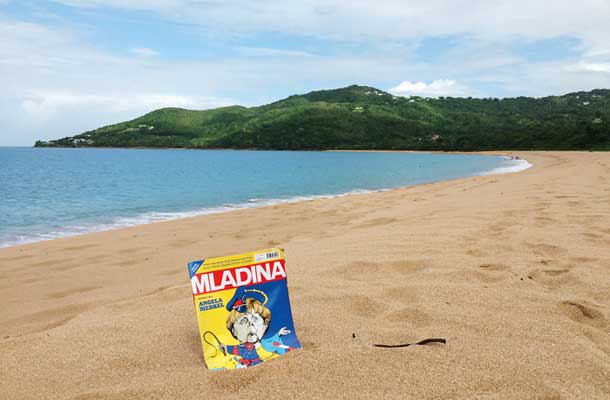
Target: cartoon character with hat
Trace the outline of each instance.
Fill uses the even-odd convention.
[[[231,300],[227,303],[226,307],[229,312],[226,322],[226,326],[234,338],[241,342],[237,345],[221,345],[223,352],[233,355],[238,368],[242,368],[257,365],[266,360],[285,353],[294,348],[283,343],[281,337],[292,333],[284,326],[271,336],[265,336],[269,327],[272,315],[270,310],[266,305],[268,301],[268,297],[263,291],[252,288],[239,287]]]

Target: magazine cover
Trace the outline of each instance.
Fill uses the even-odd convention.
[[[301,347],[295,332],[291,312],[287,284],[286,268],[283,249],[275,248],[243,254],[195,261],[188,264],[193,296],[195,305],[205,361],[209,369],[218,370],[244,368],[254,366]]]

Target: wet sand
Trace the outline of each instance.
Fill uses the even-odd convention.
[[[125,399],[213,399],[247,395],[267,399],[316,398],[493,399],[610,399],[610,153],[562,152],[504,152],[529,160],[535,166],[519,173],[461,179],[384,192],[279,205],[166,222],[0,249],[0,398]],[[304,348],[246,371],[210,372],[204,366],[186,264],[192,260],[271,247],[284,247],[295,327]],[[431,337],[447,338],[447,343],[394,349],[374,348],[373,343],[408,343]]]

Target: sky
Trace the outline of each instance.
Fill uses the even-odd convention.
[[[194,109],[204,109],[235,104],[257,106],[295,94],[356,84],[371,86],[402,96],[506,97],[559,95],[576,91],[610,87],[610,0],[551,1],[437,0],[297,0],[237,1],[227,0],[0,0],[0,146],[30,146],[38,139],[45,140],[67,136],[136,117],[158,108],[170,106]]]

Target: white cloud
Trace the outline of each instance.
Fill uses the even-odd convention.
[[[576,7],[572,0],[554,0],[551,5],[545,1],[516,0],[505,2],[482,0],[454,1],[440,0],[382,0],[373,2],[365,0],[271,0],[265,1],[235,0],[55,0],[75,6],[88,7],[106,6],[127,9],[150,10],[168,19],[202,25],[213,32],[223,31],[243,33],[256,32],[280,32],[345,40],[378,39],[400,39],[430,36],[466,34],[484,40],[509,40],[516,37],[534,39],[567,36],[581,38],[592,48],[602,47],[607,48],[607,39],[610,32],[610,2],[603,0],[581,0]]]
[[[168,20],[184,23],[210,35],[241,36],[264,33],[288,35],[304,38],[312,37],[333,42],[356,43],[364,48],[375,48],[381,53],[363,56],[370,69],[368,74],[357,71],[347,61],[345,78],[367,76],[375,80],[396,81],[407,75],[418,81],[431,82],[439,76],[451,75],[469,89],[455,85],[445,95],[461,95],[466,91],[471,95],[488,96],[492,93],[476,90],[475,82],[486,82],[485,86],[520,95],[545,95],[608,85],[607,80],[600,80],[610,61],[610,0],[581,0],[576,7],[572,0],[554,0],[551,5],[545,1],[516,0],[505,2],[482,0],[455,1],[439,0],[381,0],[373,2],[365,0],[271,0],[260,2],[241,0],[58,0],[81,6],[106,6],[151,11]],[[529,62],[513,52],[515,44],[553,38],[568,38],[577,42],[575,51],[582,56],[560,62]],[[457,42],[453,50],[446,51],[444,60],[436,63],[417,64],[412,61],[409,45],[428,37],[452,37]],[[326,64],[312,67],[327,73],[342,62],[341,56],[335,55],[335,60],[322,60]],[[242,55],[274,56],[270,50],[242,51]],[[392,64],[392,73],[384,75],[379,71],[389,69],[371,62],[376,58],[379,64]],[[395,73],[394,67],[401,64],[403,73]],[[544,75],[555,76],[556,81],[549,81]],[[430,95],[436,95],[440,91],[432,87]],[[391,51],[392,43],[397,45],[396,51]],[[331,78],[327,77],[320,82],[328,82]]]
[[[156,51],[152,49],[143,47],[137,47],[139,48],[134,48],[130,49],[130,53],[140,57],[151,57],[159,55],[160,54]]]
[[[455,80],[441,79],[439,80],[435,80],[429,83],[419,82],[403,81],[398,85],[388,90],[392,94],[403,96],[439,97],[442,96],[462,96],[466,93],[467,89],[464,85],[460,85]]]
[[[572,65],[567,66],[566,68],[568,71],[585,72],[593,72],[610,73],[610,62],[594,62],[582,61]]]
[[[3,89],[0,101],[0,119],[2,126],[0,133],[0,145],[30,145],[37,139],[47,139],[67,136],[104,125],[134,118],[157,108],[171,106],[199,109],[211,108],[237,103],[224,96],[221,90],[230,77],[219,65],[167,64],[154,57],[120,57],[98,50],[79,41],[79,33],[68,30],[52,29],[39,24],[0,20],[0,85]]]
[[[516,96],[521,96],[525,95],[539,97],[553,95],[559,95],[579,91],[584,91],[602,88],[610,88],[610,74],[585,71],[574,69],[574,60],[554,61],[540,63],[522,63],[510,65],[493,70],[481,72],[471,84],[475,84],[479,81],[488,84],[497,85],[504,89],[505,95]]]
[[[22,110],[27,113],[29,118],[41,120],[47,120],[59,114],[69,112],[75,108],[88,108],[101,109],[107,112],[122,114],[128,112],[143,112],[159,108],[166,107],[196,108],[201,109],[229,105],[228,100],[157,93],[115,94],[89,94],[65,92],[39,92],[29,94],[24,97],[20,104]]]
[[[125,93],[104,93],[100,90],[95,94],[61,91],[34,92],[3,99],[0,103],[0,118],[3,122],[3,128],[0,134],[0,144],[5,145],[31,145],[37,139],[45,140],[72,135],[102,126],[132,119],[158,108],[167,107],[179,107],[193,109],[207,109],[234,104],[234,102],[225,99],[210,97],[181,95],[168,93],[155,93],[145,92],[133,94]]]

